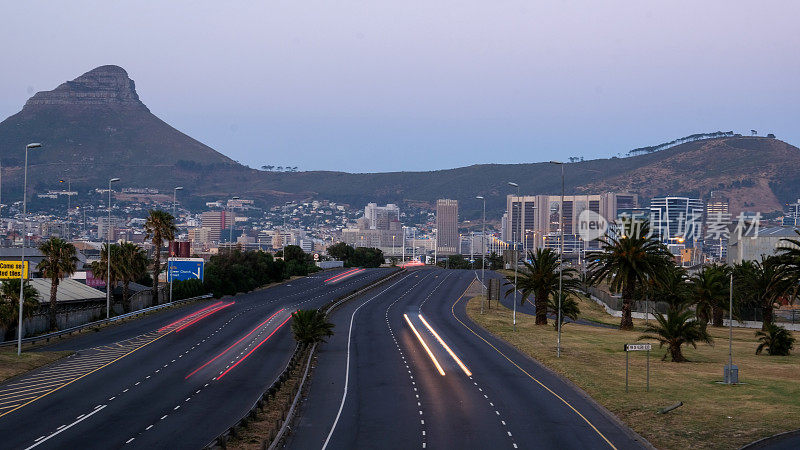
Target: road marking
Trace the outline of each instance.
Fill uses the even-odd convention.
[[[90,413],[68,425],[64,426],[48,436],[36,440],[34,444],[26,448],[25,450],[29,450],[45,442],[51,438],[70,428],[75,425],[97,413],[107,406],[103,404],[101,407],[96,409]]]
[[[169,416],[167,415],[165,415],[161,417],[160,420],[162,420],[166,418],[167,417]]]
[[[152,424],[150,425],[147,427],[146,427],[145,431],[147,431],[151,429],[151,427],[152,429],[154,425]]]
[[[135,438],[131,438],[124,443],[127,444],[133,441]]]
[[[362,307],[387,291],[402,281],[408,278],[410,274],[406,274],[405,276],[374,296],[364,302],[355,309],[352,314],[349,326],[347,346],[346,367],[345,380],[343,394],[339,409],[328,435],[323,445],[322,450],[326,449],[334,432],[340,418],[346,399],[348,390],[350,366],[351,346],[351,341],[354,319],[355,315],[360,309]]]
[[[461,325],[485,343],[532,380],[554,396],[570,409],[574,412],[590,426],[612,449],[616,450],[616,448],[606,436],[580,412],[565,399],[529,373],[491,343],[477,333],[456,316],[454,309],[456,304],[465,296],[469,289],[469,286],[451,306],[451,314]],[[496,411],[498,415],[500,413]]]

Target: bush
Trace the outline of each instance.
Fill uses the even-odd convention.
[[[202,281],[197,279],[191,279],[189,280],[177,280],[173,282],[173,300],[180,300],[204,295],[207,291]]]
[[[756,331],[755,335],[758,339],[760,343],[756,350],[757,355],[761,353],[763,349],[767,348],[767,353],[772,356],[788,356],[793,346],[795,339],[789,331],[782,327],[774,324],[769,324],[764,331]]]
[[[247,292],[272,282],[280,281],[286,278],[286,265],[284,261],[273,259],[272,255],[259,250],[251,251],[242,251],[238,248],[211,257],[206,267],[205,279],[204,283],[206,292],[212,292],[215,297],[220,297],[224,295],[232,295],[238,292]]]

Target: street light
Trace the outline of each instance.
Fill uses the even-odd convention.
[[[168,269],[167,274],[169,279],[170,293],[169,298],[169,302],[173,302],[173,284],[172,265],[171,265],[168,256]],[[176,213],[176,199],[177,191],[183,190],[183,186],[179,186],[174,188],[173,197],[173,202],[172,209],[173,221]]]
[[[68,201],[67,214],[67,226],[68,224],[67,240],[71,240],[71,223],[70,219],[71,199],[71,180],[67,180],[68,187],[67,192]],[[58,183],[63,183],[66,181],[62,179]]]
[[[564,163],[557,161],[550,161],[551,164],[561,165],[561,172],[562,186],[561,199],[559,211],[559,232],[560,236],[559,271],[559,284],[557,326],[558,324],[557,349],[557,357],[560,357],[561,351],[561,336],[562,302],[562,283],[564,240],[564,236],[563,232],[564,228],[563,218],[564,198]]]
[[[475,196],[476,199],[482,200],[483,204],[482,231],[481,244],[482,256],[481,254],[482,262],[481,279],[484,301],[486,298],[485,273],[485,258],[486,254],[485,241],[485,220],[486,202],[484,196]],[[481,311],[482,315],[484,312],[483,308],[484,302],[481,302]]]
[[[27,178],[27,172],[28,150],[34,149],[43,147],[41,143],[31,143],[26,146],[25,154],[24,173],[23,202],[23,240],[21,254],[20,286],[18,325],[18,355],[21,355],[22,326],[23,314],[23,310],[25,271],[25,247],[27,239],[27,219],[26,200]]]
[[[112,202],[111,193],[111,183],[120,181],[120,178],[112,178],[109,180],[108,195],[108,220],[107,225],[108,229],[107,238],[107,281],[106,285],[107,295],[107,319],[110,318],[110,303],[111,289],[110,282],[111,260],[110,252],[111,252],[110,244],[112,228],[111,223],[111,207],[112,209],[111,200]],[[157,279],[155,283],[157,284]]]
[[[513,330],[516,331],[516,308],[517,300],[516,302],[517,292],[517,281],[518,265],[517,248],[516,241],[514,240],[513,217],[513,209],[514,203],[512,200],[512,209],[511,213],[512,227],[512,242],[514,242],[514,246],[512,251],[512,255],[514,255],[514,266],[515,270],[514,274],[514,286],[513,309]],[[520,192],[518,183],[513,182],[508,182],[508,185],[512,186],[517,188],[517,200],[519,203]],[[518,222],[521,222],[521,210],[520,212]]]
[[[232,251],[233,245],[233,230],[234,224],[235,222],[233,218],[231,218],[230,236],[229,243],[230,248]],[[240,197],[236,196],[235,196],[230,199],[232,200],[236,200],[240,199]],[[229,212],[232,212],[232,206],[229,208]]]

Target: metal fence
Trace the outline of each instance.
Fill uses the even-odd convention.
[[[85,329],[96,327],[105,324],[124,320],[136,317],[153,311],[203,299],[212,298],[211,293],[206,295],[185,299],[146,308],[106,319],[89,322],[54,332],[22,339],[23,344],[35,345],[37,343],[46,343],[53,339],[55,339],[81,331]],[[0,343],[0,347],[5,346],[17,345],[17,340],[11,340]]]

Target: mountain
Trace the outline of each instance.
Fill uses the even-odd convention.
[[[29,152],[29,188],[32,193],[57,188],[59,179],[71,179],[73,188],[83,192],[106,185],[110,177],[121,177],[120,187],[153,187],[169,193],[176,186],[184,186],[183,200],[193,207],[200,207],[203,201],[222,199],[232,195],[255,199],[262,205],[282,204],[285,200],[325,199],[360,207],[369,202],[432,205],[438,197],[458,198],[462,217],[477,218],[482,204],[474,196],[485,195],[489,214],[495,217],[505,208],[504,196],[513,192],[506,182],[518,182],[522,193],[559,193],[561,188],[560,169],[550,163],[486,164],[432,172],[350,173],[325,171],[293,172],[265,172],[246,167],[168,125],[151,112],[140,99],[133,82],[123,68],[109,65],[98,67],[49,91],[36,93],[18,113],[0,122],[0,158],[3,164],[3,199],[8,202],[21,195],[23,151],[28,142],[41,142],[44,148]],[[645,199],[662,194],[704,196],[713,190],[731,197],[733,213],[743,210],[768,212],[782,209],[783,204],[800,196],[800,149],[777,139],[733,135],[699,140],[636,156],[576,162],[565,165],[566,192],[633,191]],[[568,155],[553,154],[552,158],[564,158]],[[271,156],[264,154],[262,160],[269,161]]]

